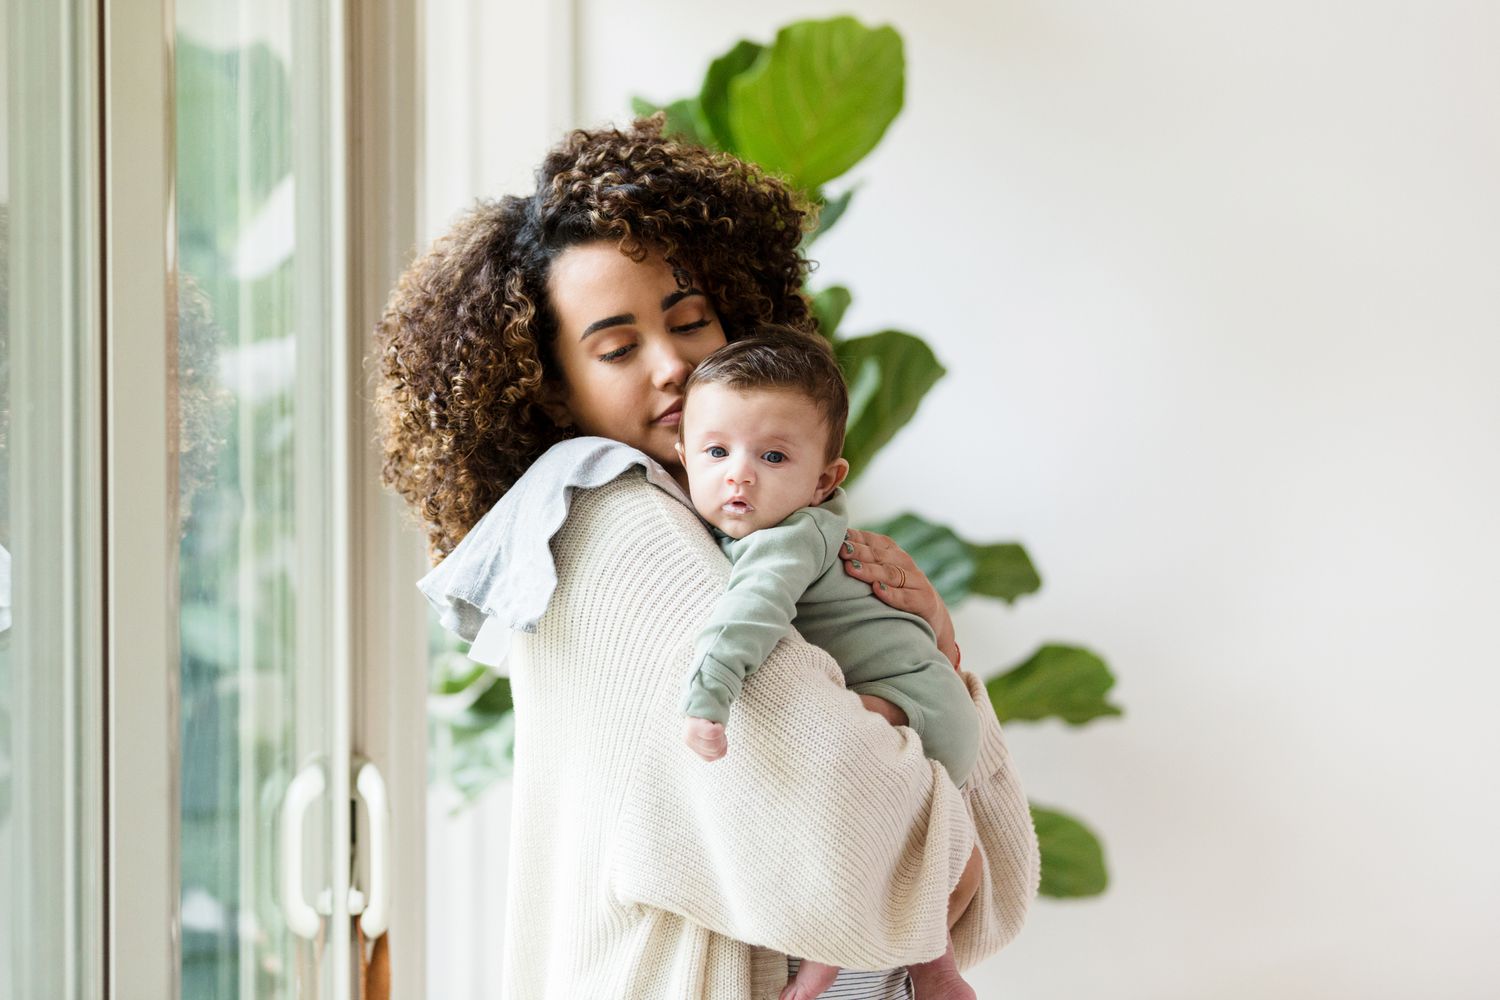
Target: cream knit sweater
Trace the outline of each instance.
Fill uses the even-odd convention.
[[[964,673],[983,720],[979,760],[962,792],[922,750],[918,736],[865,710],[830,657],[793,634],[747,682],[730,715],[731,751],[720,761],[705,763],[681,743],[678,702],[692,659],[694,637],[728,578],[730,565],[694,514],[635,470],[608,485],[579,493],[553,545],[560,583],[535,634],[515,633],[508,666],[517,711],[512,830],[501,995],[510,1000],[773,1000],[785,984],[788,954],[855,969],[890,968],[932,959],[944,951],[947,900],[978,838],[984,858],[982,887],[953,932],[957,963],[965,968],[998,950],[1017,934],[1038,884],[1038,852],[1029,812],[981,681]]]

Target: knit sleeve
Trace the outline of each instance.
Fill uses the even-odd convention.
[[[962,796],[939,764],[924,757],[919,737],[865,710],[827,654],[794,636],[778,645],[731,706],[729,754],[717,761],[705,763],[681,742],[675,699],[669,690],[655,699],[627,788],[609,862],[609,888],[622,903],[663,908],[736,940],[851,969],[881,969],[930,960],[945,950],[947,901],[975,845],[975,830]],[[685,667],[692,649],[684,645],[665,653]]]
[[[977,760],[962,790],[965,805],[975,824],[983,862],[983,875],[979,891],[952,930],[956,962],[964,970],[997,952],[1019,933],[1040,882],[1040,852],[1029,808],[1007,748],[995,710],[982,681],[972,672],[960,671],[980,717],[980,740]]]

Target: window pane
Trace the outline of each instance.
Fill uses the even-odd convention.
[[[295,934],[280,899],[276,827],[285,790],[299,769],[330,766],[328,716],[333,703],[326,613],[331,470],[320,459],[331,439],[327,413],[317,404],[330,378],[327,345],[334,337],[327,263],[334,255],[329,199],[320,196],[331,176],[326,9],[316,3],[178,0],[175,62],[177,151],[179,484],[180,488],[182,989],[184,997],[267,998],[321,996],[323,945]],[[330,821],[326,795],[305,823],[307,879],[297,902],[328,907]]]

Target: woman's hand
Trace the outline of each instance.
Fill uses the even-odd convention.
[[[959,653],[949,612],[935,588],[907,553],[886,536],[850,528],[839,551],[847,574],[870,585],[873,594],[889,605],[917,615],[927,621],[936,634],[938,648],[957,668]]]

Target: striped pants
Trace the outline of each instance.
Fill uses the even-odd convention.
[[[818,1000],[912,1000],[914,994],[909,975],[903,967],[894,970],[876,971],[857,971],[841,969],[836,979]],[[801,958],[789,957],[789,978],[794,977],[801,963]]]

